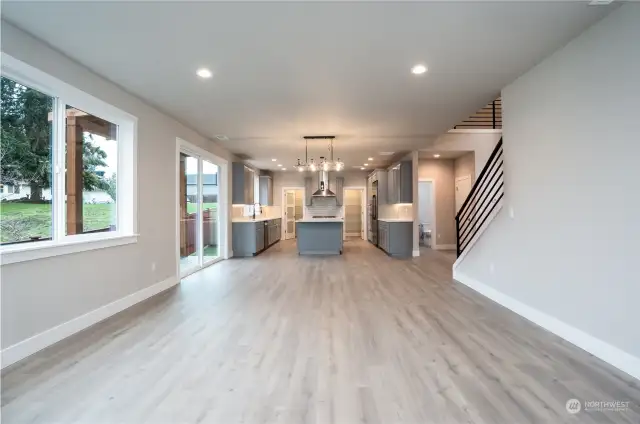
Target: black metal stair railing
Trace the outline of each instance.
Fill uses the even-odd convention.
[[[476,235],[483,227],[503,197],[504,193],[503,164],[503,144],[501,138],[495,147],[492,153],[456,216],[457,255],[460,256],[470,244]]]
[[[454,129],[502,129],[502,103],[501,96],[470,116],[465,120],[455,126]]]

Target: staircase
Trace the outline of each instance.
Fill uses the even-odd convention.
[[[453,127],[455,129],[502,129],[502,105],[501,96],[467,118],[459,124]]]
[[[501,207],[504,194],[503,163],[503,142],[501,137],[473,186],[468,196],[456,216],[457,253],[459,257],[472,246],[497,213]]]

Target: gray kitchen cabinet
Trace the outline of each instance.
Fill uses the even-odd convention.
[[[255,232],[256,244],[256,248],[257,252],[255,253],[262,251],[265,247],[265,234],[267,221],[256,222]]]
[[[344,201],[344,177],[336,177],[336,184],[335,188],[336,202],[337,206],[342,206]]]
[[[254,204],[254,172],[242,163],[238,162],[232,162],[232,204]]]
[[[233,162],[232,165],[232,204],[246,204],[245,199],[245,167],[243,163]]]
[[[388,172],[387,189],[387,202],[390,204],[409,203],[413,203],[413,178],[412,161],[403,161],[389,168]]]
[[[377,181],[377,197],[378,205],[384,204],[388,204],[388,171],[379,169],[374,172],[373,181]]]
[[[388,252],[389,248],[388,244],[389,238],[389,223],[384,221],[379,221],[378,224],[379,225],[378,232],[378,244],[380,248],[386,252]]]
[[[234,257],[241,257],[254,256],[277,242],[281,239],[281,219],[273,219],[265,221],[252,221],[236,222],[232,223],[232,249]]]
[[[393,204],[397,203],[396,179],[397,170],[399,165],[394,165],[388,169],[387,174],[387,204]]]
[[[413,203],[413,165],[411,161],[404,161],[400,163],[400,167],[397,172],[397,185],[399,194],[398,203]]]
[[[245,204],[253,205],[257,201],[254,198],[255,189],[254,191],[255,182],[254,173],[250,168],[245,167],[245,172],[244,170],[245,177],[244,181],[245,185]]]
[[[378,235],[379,247],[387,253],[388,255],[396,257],[411,257],[413,248],[413,223],[409,222],[379,221]]]
[[[257,232],[259,231],[258,227],[263,226],[263,222],[256,222],[251,221],[247,222],[236,222],[232,223],[232,245],[233,255],[237,257],[250,256],[256,255],[261,249],[259,249]]]
[[[315,191],[313,185],[313,181],[312,177],[309,176],[304,178],[305,196],[305,203],[308,207],[312,205],[312,193]]]
[[[262,176],[262,174],[259,178],[259,203],[264,206],[274,206],[273,197],[273,180],[271,176]]]

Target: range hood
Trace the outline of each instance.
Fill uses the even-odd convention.
[[[312,193],[312,197],[335,197],[336,195],[329,188],[329,172],[322,170],[318,172],[319,188],[318,190]]]

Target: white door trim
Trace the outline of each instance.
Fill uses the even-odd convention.
[[[368,230],[367,201],[367,197],[366,186],[347,186],[343,188],[343,202],[342,211],[343,221],[346,217],[344,208],[345,190],[361,190],[362,193],[361,198],[362,224],[362,239],[367,241],[368,237]],[[346,225],[347,224],[343,223],[343,240],[346,235]]]
[[[286,186],[281,188],[281,219],[282,223],[281,228],[281,239],[285,241],[285,234],[287,222],[286,221],[286,190],[302,190],[303,206],[303,218],[304,216],[304,209],[306,205],[305,203],[306,195],[304,186]]]
[[[228,241],[230,216],[229,202],[230,198],[229,193],[229,164],[227,160],[177,137],[176,140],[175,167],[176,167],[174,176],[175,184],[175,215],[174,219],[175,223],[175,234],[176,238],[174,242],[175,246],[176,274],[179,280],[192,273],[218,262],[217,260],[212,260],[202,264],[204,265],[181,276],[180,271],[180,206],[179,208],[180,196],[179,178],[180,170],[180,152],[190,154],[213,163],[219,167],[219,174],[218,185],[219,189],[218,202],[218,214],[219,224],[218,228],[219,246],[219,257],[223,259],[229,259]],[[202,213],[198,214],[201,218]]]
[[[419,178],[418,183],[423,182],[432,182],[431,200],[433,221],[433,227],[431,243],[431,247],[433,250],[437,250],[437,210],[436,199],[437,197],[436,192],[437,188],[435,179],[431,178]],[[419,193],[418,189],[418,203],[417,201],[418,209],[418,220],[419,221],[419,212],[420,204]],[[418,226],[421,223],[418,222]]]

